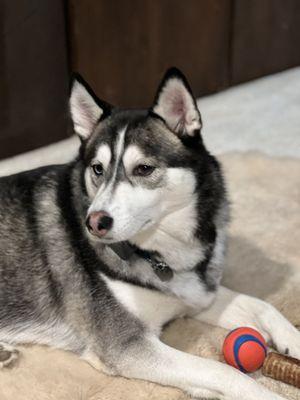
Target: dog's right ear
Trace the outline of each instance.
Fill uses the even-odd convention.
[[[111,113],[111,106],[98,98],[89,86],[79,74],[74,74],[71,89],[69,104],[70,110],[75,132],[79,135],[80,139],[84,141],[90,137],[99,121],[107,116]]]

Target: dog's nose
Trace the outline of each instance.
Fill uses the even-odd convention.
[[[105,236],[108,231],[109,230],[110,230],[113,224],[113,218],[103,211],[99,211],[97,212],[93,212],[87,217],[86,224],[87,227],[91,233],[99,237],[101,237]]]

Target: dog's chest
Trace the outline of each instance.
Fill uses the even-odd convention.
[[[103,274],[102,277],[106,283],[112,294],[117,300],[121,306],[125,307],[127,311],[134,315],[154,332],[159,333],[164,324],[176,318],[193,313],[195,310],[198,312],[207,307],[213,300],[215,294],[206,292],[202,286],[197,282],[196,278],[190,272],[188,276],[179,276],[175,274],[171,282],[165,284],[165,291],[152,290],[119,280],[112,279]]]

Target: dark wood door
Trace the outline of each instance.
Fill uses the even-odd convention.
[[[54,0],[48,1],[42,0],[1,0],[0,6],[0,158],[7,157],[22,152],[59,140],[67,135],[67,103],[69,80],[67,61],[64,10],[62,0]]]
[[[98,0],[69,0],[69,18],[72,67],[83,75],[103,98],[114,104],[126,107],[141,107],[150,105],[157,85],[165,70],[172,65],[182,69],[190,79],[193,88],[198,96],[221,89],[228,86],[228,75],[231,4],[231,0],[129,0]]]
[[[232,39],[232,49],[231,74],[230,85],[232,85],[254,79],[264,75],[275,73],[300,64],[300,0],[235,0],[233,4]]]
[[[113,104],[125,107],[146,107],[151,104],[157,85],[167,67],[174,65],[185,71],[197,96],[212,93],[232,85],[275,72],[300,64],[300,0],[93,0],[1,0],[0,5],[0,158],[7,157],[60,139],[68,136],[68,93],[70,70],[76,70],[86,78],[100,96]]]

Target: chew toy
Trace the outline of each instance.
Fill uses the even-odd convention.
[[[280,354],[272,352],[268,354],[268,355],[263,366],[262,373],[266,376],[283,382],[294,386],[300,389],[300,360]]]
[[[254,329],[247,327],[240,327],[230,332],[226,337],[223,346],[223,351],[224,357],[227,363],[243,372],[248,373],[253,372],[262,367],[266,356],[267,346],[265,341],[261,334]]]

